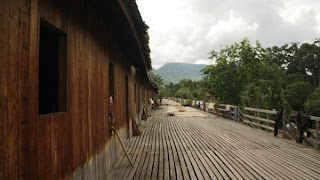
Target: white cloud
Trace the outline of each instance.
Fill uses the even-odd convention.
[[[319,14],[318,13],[316,17],[317,25],[317,29],[320,34],[320,13]]]
[[[215,63],[210,59],[202,60],[201,60],[202,59],[198,60],[194,63],[196,64],[200,64],[211,65]]]
[[[279,14],[280,16],[286,23],[290,23],[294,24],[302,20],[306,20],[304,16],[306,14],[311,13],[309,12],[314,13],[318,15],[320,15],[320,2],[316,0],[289,0],[291,1],[286,0],[282,0],[283,4],[284,4],[283,7],[278,9]]]
[[[251,24],[247,22],[241,17],[234,17],[234,13],[232,10],[229,12],[229,16],[227,20],[219,20],[216,24],[211,27],[207,35],[208,42],[209,41],[214,41],[214,42],[218,40],[224,36],[229,34],[236,33],[242,36],[242,37],[247,36],[251,33],[255,32],[258,28],[260,26],[256,23]]]
[[[320,37],[320,0],[223,0],[164,0],[160,1],[156,0],[137,0],[139,9],[143,18],[149,26],[150,44],[152,63],[153,67],[157,68],[168,62],[209,63],[209,54],[213,49],[217,50],[223,45],[229,45],[239,41],[246,36],[253,42],[259,40],[265,47],[293,42],[307,42]]]

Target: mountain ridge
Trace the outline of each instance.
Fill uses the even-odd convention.
[[[180,80],[185,79],[190,79],[194,81],[196,81],[201,80],[203,76],[201,72],[202,69],[208,65],[201,64],[197,64],[181,63],[175,62],[173,63],[167,63],[156,70],[154,69],[153,68],[152,72],[161,76],[164,81],[165,84],[174,83],[174,84],[179,82]]]

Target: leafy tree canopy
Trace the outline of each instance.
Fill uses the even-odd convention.
[[[263,48],[259,42],[251,43],[246,37],[238,43],[223,47],[218,51],[212,50],[209,57],[216,64],[207,66],[202,71],[205,77],[199,81],[194,81],[185,79],[176,84],[170,84],[165,86],[164,91],[167,97],[178,97],[188,99],[196,99],[205,100],[209,95],[222,103],[247,106],[268,109],[273,109],[304,110],[310,113],[319,115],[320,92],[319,88],[320,82],[320,40],[316,39],[313,43],[305,43],[300,45],[297,43],[286,44],[282,46],[275,46],[267,48]]]

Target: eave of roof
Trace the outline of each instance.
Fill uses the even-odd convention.
[[[145,69],[146,72],[152,69],[151,62],[149,44],[149,38],[147,30],[148,30],[148,27],[142,19],[140,13],[136,4],[135,0],[118,0],[119,3],[127,19],[133,34],[136,40]]]

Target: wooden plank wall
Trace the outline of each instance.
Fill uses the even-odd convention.
[[[8,175],[9,168],[8,167],[8,140],[7,138],[9,134],[8,129],[9,118],[8,115],[9,114],[8,110],[9,102],[8,104],[9,99],[8,95],[9,95],[8,89],[12,87],[8,86],[9,82],[8,77],[9,77],[8,73],[9,69],[9,47],[8,45],[9,37],[10,17],[9,19],[10,11],[10,5],[9,1],[0,1],[0,23],[1,21],[0,32],[1,36],[0,37],[0,179],[5,179]]]
[[[1,70],[0,83],[1,87],[0,94],[0,116],[1,120],[0,125],[0,160],[0,179],[5,179],[9,176],[16,179],[18,178],[24,178],[28,171],[29,157],[28,141],[29,137],[27,136],[29,129],[28,118],[28,109],[27,107],[29,102],[28,95],[28,72],[29,38],[30,4],[23,0],[0,1],[0,13],[1,25],[0,29],[1,33],[0,42],[1,46],[0,51],[0,66]],[[20,132],[25,134],[18,133]]]
[[[115,164],[122,153],[120,144],[109,134],[108,114],[109,84],[108,69],[110,60],[114,64],[115,72],[115,97],[114,105],[116,121],[116,127],[121,133],[123,139],[127,138],[126,126],[125,91],[125,74],[129,78],[129,107],[133,108],[133,95],[134,82],[139,88],[140,105],[142,102],[141,89],[143,85],[129,63],[127,57],[123,55],[116,40],[108,31],[109,27],[103,19],[95,13],[95,9],[85,0],[64,2],[63,0],[0,0],[0,43],[1,47],[0,54],[0,154],[0,179],[58,179],[62,178],[71,179],[75,170],[85,164],[94,156],[101,153],[108,146],[108,155],[111,159],[111,169]],[[40,18],[46,21],[67,33],[67,112],[38,116],[38,62]],[[141,112],[142,104],[137,112]]]

